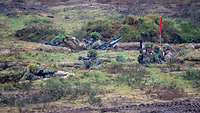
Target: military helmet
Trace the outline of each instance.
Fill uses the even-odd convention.
[[[168,50],[172,49],[170,48],[172,47],[168,44],[165,44],[163,48],[163,49]]]
[[[145,46],[145,48],[153,48],[153,44],[151,43],[146,43]]]

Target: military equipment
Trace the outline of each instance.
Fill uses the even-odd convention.
[[[117,44],[121,39],[121,37],[117,38],[113,38],[110,42],[106,42],[101,45],[95,49],[107,50],[108,49],[115,48]]]
[[[88,69],[95,65],[96,66],[100,65],[101,63],[100,59],[97,58],[97,54],[96,50],[89,50],[87,54],[87,57],[83,57],[81,56],[80,55],[79,60],[83,61],[85,68]]]
[[[97,38],[91,38],[91,37],[86,40],[84,40],[85,44],[87,49],[95,49],[106,50],[111,48],[115,48],[117,44],[121,39],[121,37],[120,36],[116,36],[113,38],[111,39],[113,40],[106,42],[99,40],[95,39]],[[99,41],[99,42],[97,45],[96,42]]]
[[[99,59],[95,57],[79,57],[79,60],[83,61],[84,65],[86,69],[89,69],[93,66],[97,66],[101,64],[101,63],[100,59]]]
[[[95,38],[87,38],[89,39],[85,39],[84,41],[87,49],[91,49],[93,44],[97,41],[96,40]]]
[[[26,73],[25,74],[25,79],[28,80],[36,80],[42,78],[49,78],[53,76],[55,72],[55,71],[50,70],[38,65],[29,65]]]

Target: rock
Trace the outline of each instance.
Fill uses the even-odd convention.
[[[53,75],[58,76],[66,76],[70,74],[69,72],[62,71],[58,71]]]

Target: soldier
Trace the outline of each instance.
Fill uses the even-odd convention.
[[[65,42],[65,46],[71,48],[69,49],[75,50],[80,49],[81,45],[80,41],[75,37],[70,37],[72,38],[68,38]]]
[[[24,79],[29,80],[36,80],[42,78],[48,78],[54,75],[55,71],[52,71],[45,68],[39,65],[35,64],[30,64],[27,68],[27,72],[25,74]]]
[[[80,57],[79,60],[82,60],[86,69],[90,69],[92,66],[96,65],[97,66],[101,64],[101,61],[97,58],[97,54],[96,50],[89,50],[87,56],[88,57]]]
[[[144,58],[143,58],[145,63],[147,64],[155,62],[154,61],[154,57],[153,48],[153,44],[151,43],[149,43],[145,45],[145,49]]]
[[[166,62],[170,61],[173,57],[172,49],[169,44],[165,44],[163,48],[164,59]]]
[[[149,43],[145,44],[145,46],[144,51],[142,48],[141,55],[139,55],[138,60],[139,63],[144,64],[154,63],[155,60],[154,59],[153,44],[151,43]]]
[[[154,49],[154,57],[155,63],[162,64],[164,61],[163,53],[159,46],[155,46]]]

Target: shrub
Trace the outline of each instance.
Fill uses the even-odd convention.
[[[94,21],[90,22],[86,25],[79,31],[77,33],[77,37],[84,38],[88,37],[93,32],[97,32],[101,34],[103,38],[108,39],[106,38],[111,38],[118,34],[122,37],[122,41],[127,42],[134,41],[138,41],[141,39],[145,41],[158,42],[159,42],[158,37],[159,39],[159,16],[155,15],[148,15],[146,16],[137,17],[133,16],[127,16],[122,22],[110,21],[101,21],[103,20]],[[162,42],[171,43],[188,43],[193,42],[197,43],[200,42],[200,29],[199,27],[194,25],[189,22],[182,20],[167,18],[163,17],[163,29]]]
[[[96,92],[91,92],[89,95],[89,96],[88,100],[89,104],[97,106],[101,106],[102,105],[102,101],[101,98],[96,96],[97,95]]]
[[[121,38],[122,36],[122,41],[127,42],[135,41],[139,41],[140,34],[139,33],[136,29],[130,26],[126,25],[125,25],[121,28],[120,33]]]
[[[43,87],[44,89],[43,93],[47,95],[45,96],[49,96],[49,98],[55,100],[59,99],[63,97],[68,97],[70,99],[77,99],[77,98],[85,95],[88,96],[90,95],[90,93],[95,91],[96,93],[96,89],[93,89],[91,83],[86,81],[83,82],[79,81],[78,81],[72,77],[71,79],[67,80],[66,80],[59,78],[54,78],[46,81],[46,83]]]
[[[98,32],[91,32],[90,35],[90,37],[98,40],[98,39],[102,38],[101,34]]]
[[[77,35],[75,36],[80,38],[80,39],[89,37],[91,34],[94,35],[95,35],[104,39],[108,39],[114,36],[114,34],[117,30],[118,29],[114,28],[114,26],[112,22],[108,21],[96,20],[98,21],[94,21],[88,22],[88,24],[82,27],[83,28],[79,31],[77,31],[73,34]]]
[[[119,62],[123,63],[127,61],[127,58],[125,56],[121,55],[116,57],[116,61]]]
[[[192,81],[194,87],[200,87],[200,70],[194,69],[190,69],[188,70],[187,70],[183,77],[184,77],[184,79],[191,81]]]
[[[141,87],[143,84],[145,76],[147,73],[147,72],[143,66],[137,65],[128,65],[126,66],[121,66],[123,67],[122,70],[121,74],[117,77],[117,81],[120,83],[126,84],[131,87]]]
[[[18,82],[23,76],[25,72],[25,69],[24,68],[12,67],[14,68],[9,68],[0,72],[0,83],[14,82]]]

